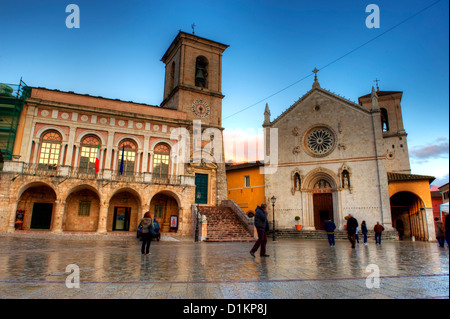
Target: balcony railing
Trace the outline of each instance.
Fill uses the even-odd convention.
[[[92,180],[100,180],[120,182],[166,185],[182,185],[195,186],[195,180],[194,176],[178,175],[158,175],[146,172],[147,173],[123,172],[123,175],[119,171],[104,169],[100,170],[96,175],[94,169],[90,168],[74,168],[67,166],[62,166],[42,164],[31,164],[15,161],[7,161],[2,172],[17,173],[27,175],[46,177],[59,177]]]

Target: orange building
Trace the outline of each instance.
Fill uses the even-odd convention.
[[[233,200],[247,215],[250,211],[254,212],[256,207],[265,201],[265,188],[264,175],[260,173],[260,169],[264,164],[260,162],[254,163],[245,163],[241,164],[227,165],[226,169],[227,175],[227,189],[228,199]]]

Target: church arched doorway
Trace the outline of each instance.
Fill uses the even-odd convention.
[[[150,205],[150,212],[153,218],[159,222],[161,228],[161,232],[177,232],[179,223],[179,208],[177,200],[169,193],[157,193],[152,199]]]
[[[314,218],[314,226],[316,230],[323,230],[325,222],[330,219],[333,220],[333,207],[332,188],[329,182],[324,179],[319,179],[315,184],[313,188],[313,196]]]
[[[303,225],[305,230],[323,230],[325,222],[328,220],[333,220],[336,224],[337,228],[341,226],[340,222],[336,216],[339,216],[338,195],[338,178],[332,171],[323,168],[319,168],[312,171],[305,176],[302,190],[305,200],[303,201],[304,207],[306,213],[303,215],[304,221]]]
[[[394,194],[390,199],[392,221],[393,225],[406,239],[414,237],[415,239],[422,240],[428,240],[429,235],[428,232],[428,225],[424,202],[420,197],[413,193],[404,191]]]

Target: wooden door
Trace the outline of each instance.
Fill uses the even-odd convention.
[[[333,208],[332,193],[321,193],[313,195],[314,215],[314,220],[315,228],[323,230],[325,221],[329,219],[333,220]]]

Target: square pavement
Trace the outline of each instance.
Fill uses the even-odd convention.
[[[267,244],[267,253],[271,257],[250,256],[249,251],[254,243],[217,243],[165,240],[151,243],[151,255],[140,255],[140,240],[129,236],[116,236],[73,238],[68,235],[49,236],[44,233],[23,235],[15,234],[0,234],[0,299],[225,299],[229,300],[250,299],[449,299],[449,250],[431,242],[386,241],[380,246],[371,241],[367,246],[362,244],[353,249],[348,241],[337,241],[334,248],[329,247],[327,241],[282,239]],[[67,269],[67,265],[75,265],[79,271],[79,287],[69,288],[75,282],[76,272]]]

